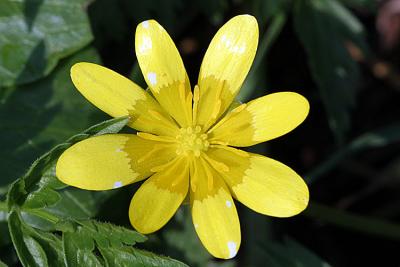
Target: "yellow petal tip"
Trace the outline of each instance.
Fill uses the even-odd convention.
[[[239,19],[247,22],[250,23],[258,24],[257,21],[257,19],[253,16],[249,14],[240,14],[242,15],[238,15],[232,18],[232,20],[234,20]]]
[[[238,246],[236,242],[232,241],[228,241],[227,245],[229,253],[229,255],[227,259],[231,259],[235,257],[238,251]]]

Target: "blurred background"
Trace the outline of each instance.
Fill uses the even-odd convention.
[[[216,261],[205,251],[194,232],[187,206],[182,207],[168,225],[156,234],[151,235],[142,248],[177,259],[191,266],[399,266],[400,222],[400,0],[232,0],[157,1],[109,0],[0,0],[0,259],[10,266],[20,266],[7,229],[7,217],[4,202],[9,184],[25,173],[32,162],[51,148],[92,125],[109,118],[84,99],[75,89],[69,77],[69,68],[73,63],[81,61],[97,62],[128,77],[145,88],[145,84],[136,60],[134,50],[134,34],[137,23],[147,19],[156,19],[170,33],[182,56],[192,84],[196,81],[202,58],[213,36],[220,26],[233,16],[246,13],[256,16],[260,29],[260,41],[255,61],[238,97],[241,102],[266,94],[281,91],[296,91],[310,100],[311,111],[305,122],[288,135],[250,149],[278,160],[290,166],[303,176],[309,185],[311,200],[308,209],[296,217],[285,219],[273,218],[254,213],[237,202],[242,231],[242,243],[238,256],[230,261]],[[69,188],[63,191],[62,202],[69,202],[76,218],[94,218],[129,227],[127,212],[130,199],[137,185],[101,195]],[[74,201],[82,202],[88,212],[79,213],[73,206]]]

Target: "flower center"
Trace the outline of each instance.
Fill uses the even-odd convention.
[[[179,155],[189,155],[191,152],[194,156],[199,157],[202,151],[207,151],[209,146],[209,142],[207,141],[207,137],[208,137],[206,133],[202,133],[200,126],[188,126],[190,127],[180,129],[180,133],[176,137],[178,143],[178,147],[176,153]]]

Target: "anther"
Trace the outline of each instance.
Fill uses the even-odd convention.
[[[199,157],[202,151],[206,151],[208,149],[209,143],[207,140],[207,134],[202,133],[200,126],[191,126],[193,127],[181,128],[180,133],[176,137],[178,144],[177,154],[185,154],[192,153],[195,157]]]

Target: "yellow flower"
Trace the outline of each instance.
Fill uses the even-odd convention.
[[[182,60],[173,42],[165,29],[153,20],[145,21],[137,26],[135,46],[137,58],[151,94],[129,80],[109,69],[90,63],[78,63],[71,68],[72,81],[81,93],[96,106],[114,117],[130,115],[129,127],[139,130],[137,134],[112,134],[95,137],[77,143],[64,152],[57,163],[56,174],[61,181],[76,187],[91,190],[106,190],[120,187],[148,178],[133,196],[129,210],[130,223],[141,233],[150,233],[156,231],[166,224],[189,194],[192,217],[195,229],[201,241],[208,251],[216,257],[225,259],[235,257],[241,242],[239,219],[232,196],[256,212],[277,217],[288,217],[300,213],[307,206],[309,197],[308,188],[300,176],[286,165],[264,156],[250,153],[236,148],[250,146],[284,135],[299,125],[308,114],[309,105],[306,99],[297,93],[285,92],[270,94],[241,105],[230,111],[229,109],[249,70],[256,52],[258,41],[258,27],[256,19],[249,15],[240,15],[231,19],[216,33],[203,59],[197,84],[192,91]]]

